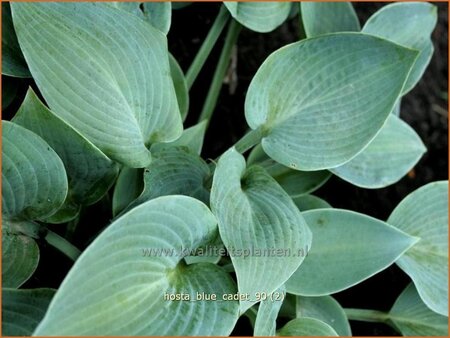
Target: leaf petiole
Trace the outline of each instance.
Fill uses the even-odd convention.
[[[63,253],[68,257],[74,261],[76,261],[79,256],[80,256],[81,252],[81,251],[61,236],[50,230],[47,230],[47,235],[46,233],[45,239],[47,243],[54,247]]]
[[[258,128],[253,130],[252,130],[243,136],[234,146],[236,150],[240,153],[244,153],[259,143],[260,143],[261,139],[263,138],[264,134],[261,127]]]
[[[223,48],[221,52],[219,60],[215,71],[213,77],[212,82],[210,87],[204,104],[199,118],[198,122],[205,120],[209,121],[216,105],[222,86],[222,84],[230,63],[230,60],[234,45],[235,45],[242,27],[236,20],[232,20],[228,29]]]
[[[357,309],[345,308],[344,310],[349,320],[363,321],[370,322],[380,322],[384,323],[389,319],[389,315],[386,313],[379,311],[375,310],[361,309]]]
[[[189,90],[191,88],[208,57],[211,51],[216,43],[226,24],[230,16],[228,11],[224,5],[222,5],[218,14],[202,45],[196,55],[193,61],[186,74],[186,82]]]

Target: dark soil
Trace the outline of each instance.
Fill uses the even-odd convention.
[[[447,108],[448,40],[447,3],[438,3],[439,13],[438,25],[433,35],[435,51],[432,61],[421,82],[402,101],[401,117],[417,131],[429,150],[410,174],[393,186],[377,190],[360,189],[333,176],[316,194],[330,202],[333,206],[357,211],[385,220],[398,203],[409,193],[428,182],[447,179],[448,175],[448,115]],[[244,114],[244,103],[246,91],[251,80],[258,68],[268,55],[284,45],[298,40],[299,32],[297,19],[292,19],[271,33],[260,34],[244,29],[239,38],[237,50],[237,86],[233,92],[228,85],[224,85],[206,137],[203,154],[204,158],[216,158],[237,141],[247,130]],[[197,3],[180,10],[174,11],[169,39],[169,48],[184,70],[188,68],[218,12],[220,3]],[[409,282],[409,278],[397,266],[393,266],[349,290],[333,295],[344,307],[367,308],[387,311],[400,293]],[[25,288],[40,287],[58,287],[71,265],[70,261],[54,249],[42,243],[40,266],[31,280],[26,283]],[[220,40],[191,90],[190,109],[186,127],[195,124],[207,93],[223,41]],[[86,236],[92,237],[111,220],[110,201],[104,200],[90,208],[80,223],[79,232],[72,242],[82,248],[86,246]],[[353,335],[397,335],[395,331],[383,324],[351,322]],[[362,23],[384,3],[356,3],[355,7]],[[242,316],[233,334],[238,335],[253,335],[247,319]],[[3,113],[3,119],[10,119],[22,100],[22,95]],[[28,85],[35,85],[26,79],[20,85],[23,96]],[[59,231],[57,224],[52,230]]]

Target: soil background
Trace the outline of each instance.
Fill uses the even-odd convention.
[[[435,49],[430,65],[420,83],[402,100],[401,117],[415,129],[429,150],[414,169],[398,183],[384,189],[372,190],[358,188],[334,176],[321,188],[315,194],[326,199],[332,206],[361,212],[385,220],[400,201],[409,193],[428,182],[448,179],[448,55],[448,24],[447,3],[435,3],[439,14],[438,23],[432,37]],[[235,57],[237,86],[232,91],[230,85],[224,84],[206,137],[202,154],[204,158],[216,158],[243,136],[248,128],[244,116],[244,104],[246,92],[252,78],[263,61],[275,50],[289,43],[297,41],[299,36],[299,24],[297,16],[270,33],[262,34],[243,29],[238,40]],[[173,11],[172,24],[168,38],[170,50],[186,72],[219,10],[220,3],[196,3],[181,9]],[[344,307],[363,308],[388,311],[398,296],[409,282],[409,277],[394,265],[351,289],[333,295]],[[57,288],[72,265],[66,257],[44,243],[40,243],[41,257],[38,269],[31,279],[25,284],[23,288],[46,287]],[[190,95],[190,109],[185,128],[195,124],[207,93],[223,42],[222,36],[193,86]],[[93,238],[111,219],[111,202],[108,197],[86,210],[73,243],[82,249],[86,246],[86,238]],[[358,336],[383,335],[397,335],[396,331],[386,325],[351,321],[353,334]],[[17,110],[29,85],[37,89],[31,79],[17,82],[21,94],[12,105],[2,112],[2,119],[9,120]],[[387,3],[360,3],[353,3],[362,24],[378,9]],[[254,333],[244,315],[239,321],[232,335],[250,336]],[[64,234],[64,230],[56,224],[51,230]],[[10,78],[2,80],[16,81]],[[279,325],[285,324],[280,320]]]

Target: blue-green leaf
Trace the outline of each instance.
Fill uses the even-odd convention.
[[[278,331],[278,336],[328,336],[338,336],[331,326],[317,319],[311,318],[296,318],[287,323],[283,328]]]
[[[181,116],[183,121],[186,119],[189,107],[189,92],[185,77],[183,72],[181,68],[175,58],[169,53],[169,60],[171,75],[173,82],[177,98],[177,100]]]
[[[304,171],[294,170],[276,162],[267,156],[260,145],[257,145],[250,154],[248,161],[249,165],[255,163],[263,167],[280,185],[290,196],[294,198],[303,195],[313,192],[327,182],[331,175],[329,171],[325,170],[313,171]]]
[[[288,19],[293,19],[298,16],[299,16],[300,10],[300,8],[299,3],[295,2],[292,2],[291,5],[291,9],[289,14]]]
[[[105,156],[104,154],[77,132],[58,117],[44,105],[30,87],[21,107],[12,121],[34,132],[45,140],[55,151],[63,161],[68,176],[69,184],[69,193],[63,208],[70,209],[72,204],[75,211],[79,205],[90,205],[101,199],[107,192],[112,185],[118,173],[118,165]]]
[[[2,219],[2,288],[18,288],[29,279],[36,269],[39,261],[39,248],[34,239],[21,233],[20,231],[21,227],[26,227],[25,222],[11,222],[6,219]]]
[[[15,32],[11,15],[10,3],[6,2],[2,2],[2,70],[2,74],[14,77],[26,78],[31,76],[21,50]]]
[[[352,336],[350,325],[347,317],[343,309],[337,301],[332,296],[312,297],[308,297],[296,296],[296,316],[299,318],[307,317],[317,319],[331,326],[339,336]]]
[[[417,133],[406,123],[393,114],[391,114],[380,131],[364,150],[351,160],[343,165],[331,170],[334,174],[356,186],[373,189],[385,187],[397,182],[413,168],[425,152],[426,148]]]
[[[175,147],[180,146],[188,148],[192,152],[200,155],[203,146],[204,138],[207,126],[207,122],[208,121],[204,120],[189,128],[185,129],[179,139],[173,142],[167,143],[163,143],[155,144],[151,149],[160,149],[163,147]]]
[[[247,163],[248,165],[257,164],[264,162],[269,159],[270,159],[266,153],[264,151],[261,145],[259,144],[253,148],[249,154],[247,159]]]
[[[388,223],[413,236],[420,237],[420,241],[409,250],[397,261],[397,265],[409,275],[413,281],[421,298],[427,306],[437,313],[448,316],[448,181],[441,181],[428,184],[411,193],[397,206],[389,218]]]
[[[9,219],[27,219],[31,220],[44,219],[54,214],[62,205],[66,197],[68,189],[68,183],[65,169],[62,161],[56,153],[41,137],[17,124],[7,121],[2,121],[2,163],[2,217]]]
[[[211,193],[211,207],[218,220],[221,237],[230,254],[237,275],[238,287],[240,293],[249,295],[248,299],[241,300],[240,306],[242,314],[256,302],[255,298],[256,292],[272,293],[284,283],[301,264],[311,243],[311,234],[303,218],[291,199],[276,182],[264,169],[258,166],[252,166],[246,169],[245,158],[232,148],[220,157],[215,171]]]
[[[294,170],[270,160],[268,162],[259,164],[266,169],[266,170],[290,196],[294,198],[300,196],[310,193],[318,189],[327,182],[331,175],[328,171],[324,170],[314,171],[302,171]]]
[[[141,2],[135,1],[116,1],[112,2],[105,2],[118,9],[126,11],[139,17],[143,19],[144,17],[142,10],[140,8]]]
[[[178,146],[179,147],[163,147],[157,150],[152,149],[153,157],[153,161],[144,171],[144,189],[139,197],[128,206],[127,210],[147,201],[160,196],[173,195],[182,195],[191,196],[208,204],[209,202],[209,191],[205,184],[211,175],[208,165],[196,154],[191,151],[187,148]]]
[[[436,25],[437,19],[437,7],[432,4],[424,2],[406,2],[404,3],[394,3],[383,7],[370,18],[363,27],[363,32],[371,34],[385,38],[404,46],[418,50],[420,53],[411,71],[403,89],[403,94],[407,93],[415,86],[422,76],[431,59],[433,52],[433,45],[431,39],[431,35]]]
[[[118,215],[132,202],[142,193],[144,186],[143,174],[143,170],[141,169],[130,168],[124,167],[120,172],[115,185],[113,194],[112,205],[113,216],[115,217]]]
[[[218,266],[208,263],[185,265],[180,249],[193,250],[212,241],[217,235],[216,219],[204,204],[190,197],[180,196],[167,196],[155,199],[137,207],[114,222],[96,238],[78,259],[58,290],[43,320],[33,334],[46,336],[87,335],[115,336],[185,335],[229,335],[238,318],[238,303],[234,301],[224,301],[222,296],[236,293],[236,287],[231,277]],[[196,300],[196,292],[217,295],[218,301]],[[190,300],[165,300],[178,294],[188,295]]]
[[[143,11],[145,20],[149,22],[152,26],[161,31],[162,33],[167,34],[169,31],[171,23],[172,6],[171,2],[143,2]]]
[[[198,248],[194,253],[196,255],[191,255],[184,257],[185,262],[188,264],[204,263],[204,262],[216,264],[220,261],[225,250],[224,246],[219,235],[216,240],[207,247],[202,248]]]
[[[329,33],[355,31],[360,31],[360,23],[351,3],[349,2],[300,2],[302,20],[307,37],[313,37]]]
[[[109,157],[130,167],[144,167],[150,163],[151,157],[147,147],[152,143],[176,140],[181,135],[182,124],[173,83],[171,78],[166,36],[136,16],[103,3],[70,3],[43,2],[39,3],[12,3],[12,10],[17,36],[31,72],[41,92],[52,111],[95,145]]]
[[[401,106],[401,99],[399,99],[397,103],[394,107],[391,113],[398,117],[400,116]]]
[[[39,289],[19,290],[4,288],[2,288],[2,336],[30,336],[36,327],[42,319],[55,292],[55,289]]]
[[[332,207],[329,203],[322,199],[316,196],[312,195],[304,195],[293,198],[293,201],[300,211],[312,210],[313,209],[332,208]]]
[[[225,1],[224,4],[230,12],[234,19],[249,29],[262,33],[270,32],[282,24],[288,17],[291,11],[291,3],[287,2],[239,2]]]
[[[410,236],[386,223],[365,215],[341,209],[318,209],[307,211],[302,213],[312,232],[313,238],[312,246],[301,266],[286,283],[287,291],[294,294],[308,296],[318,296],[331,294],[348,288],[366,279],[391,265],[419,239]]]
[[[264,300],[262,300],[259,306],[254,326],[254,336],[275,336],[276,332],[276,320],[284,299],[285,289],[284,285],[278,289],[270,295],[265,295],[268,297]]]
[[[383,39],[359,33],[339,33],[305,40],[283,47],[269,56],[253,78],[246,97],[245,108],[246,119],[252,129],[259,129],[262,134],[262,147],[271,158],[284,165],[294,169],[310,171],[337,167],[352,159],[375,137],[392,110],[418,53]]]
[[[389,313],[389,319],[400,332],[405,336],[448,336],[448,318],[431,311],[423,302],[413,284],[411,282],[405,289],[398,298]]]

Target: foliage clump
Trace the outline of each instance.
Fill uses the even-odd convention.
[[[2,121],[2,252],[3,334],[8,335],[230,335],[240,317],[248,316],[256,336],[352,335],[348,319],[385,322],[404,335],[448,335],[448,182],[432,182],[410,193],[385,221],[349,210],[333,208],[328,202],[312,194],[334,175],[360,188],[377,189],[396,183],[415,166],[427,149],[417,134],[400,116],[401,101],[420,80],[434,51],[430,36],[436,24],[436,7],[427,3],[399,3],[384,6],[361,27],[351,3],[289,2],[242,3],[225,1],[186,76],[167,47],[172,12],[182,5],[174,3],[67,3],[46,2],[37,3],[3,3],[2,69],[6,79],[25,78],[35,81],[11,121]],[[240,30],[247,29],[262,33],[271,32],[289,19],[298,21],[304,35],[268,56],[251,81],[242,110],[250,130],[216,160],[201,158],[203,142]],[[330,295],[350,288],[392,265],[396,264],[412,279],[388,312],[344,308]],[[41,285],[36,289],[23,288],[38,266],[41,245],[53,245],[75,262],[57,290]],[[225,42],[197,124],[184,129],[183,123],[189,111],[189,91],[223,29],[227,28]],[[83,253],[70,243],[71,236],[83,225],[81,216],[86,209],[98,207],[99,202],[112,208],[111,220],[95,238],[85,238]],[[14,87],[3,86],[3,103],[7,106],[19,95]]]

